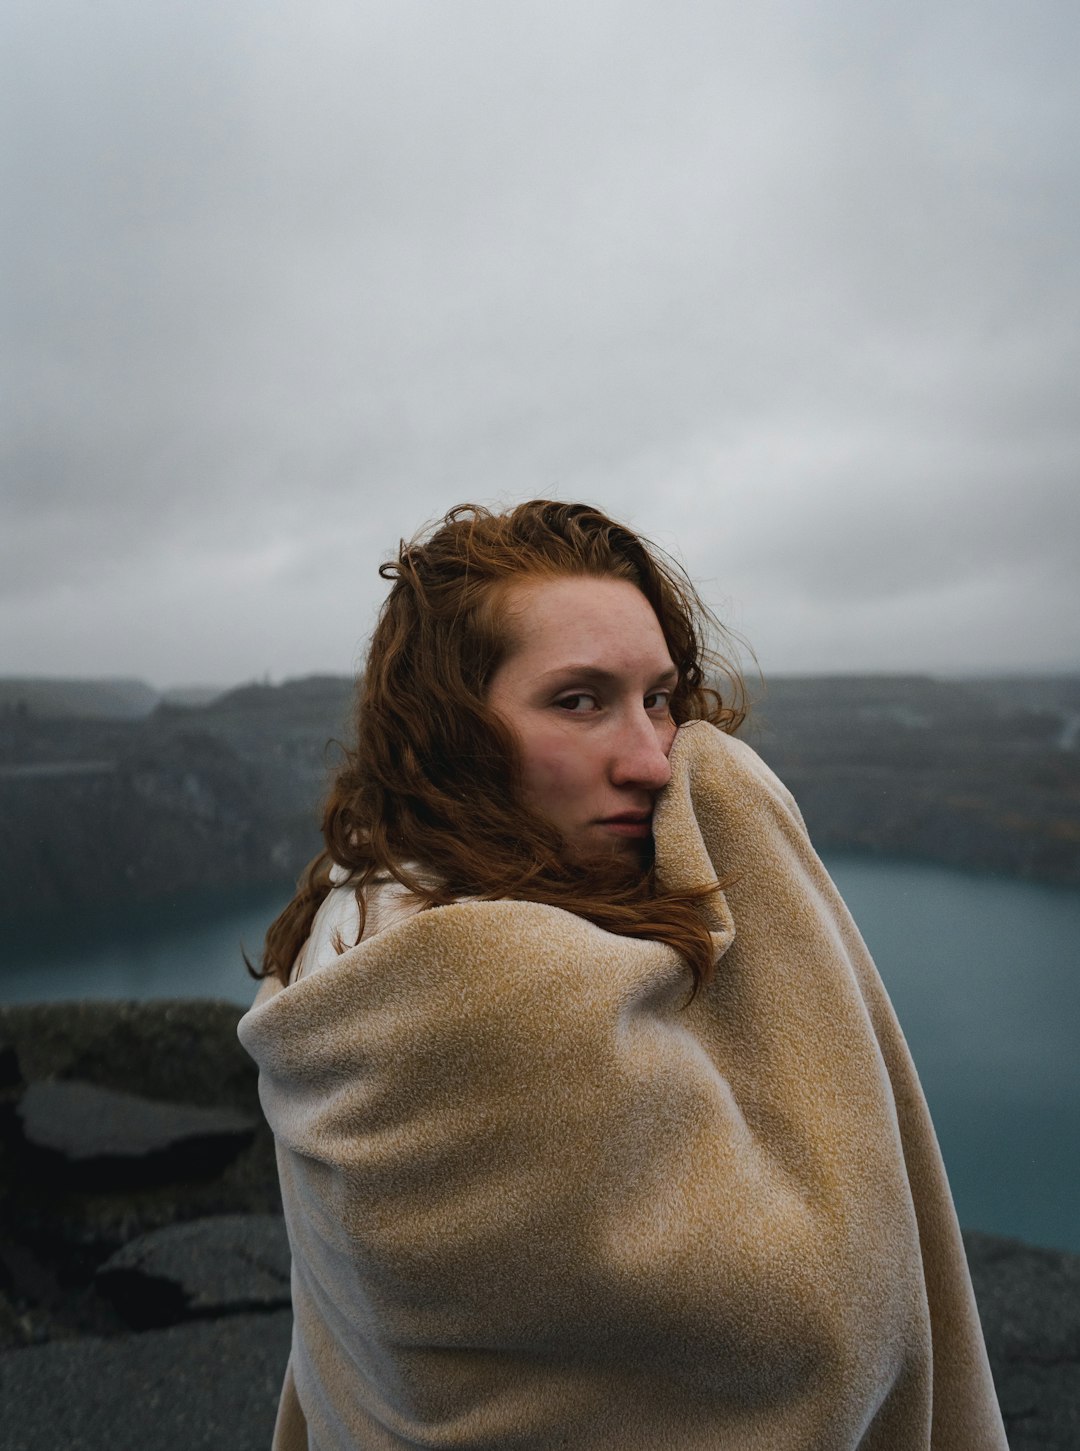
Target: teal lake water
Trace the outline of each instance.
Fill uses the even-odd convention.
[[[962,1225],[1080,1251],[1080,890],[968,874],[936,866],[833,854],[825,859],[873,954],[907,1037],[934,1119]],[[73,926],[6,940],[0,979],[0,1001],[19,1002],[72,999],[216,997],[247,1005],[255,991],[238,953],[241,941],[253,954],[283,899],[263,895],[228,901],[184,902],[169,910],[93,923],[77,934]]]

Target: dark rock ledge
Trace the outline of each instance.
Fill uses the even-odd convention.
[[[267,1451],[290,1334],[288,1246],[280,1213],[272,1140],[259,1111],[255,1070],[234,1037],[239,1010],[220,1002],[37,1004],[0,1009],[0,1304],[0,1451],[142,1451],[147,1446],[202,1451]],[[970,1230],[963,1236],[1012,1451],[1073,1451],[1080,1446],[1080,1257]]]

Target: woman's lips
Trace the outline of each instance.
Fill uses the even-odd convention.
[[[601,820],[599,824],[608,831],[621,836],[640,839],[647,838],[651,835],[651,817],[629,816],[622,816]]]

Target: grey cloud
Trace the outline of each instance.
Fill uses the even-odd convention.
[[[757,6],[373,3],[350,6],[27,5],[8,10],[4,185],[19,221],[9,237],[4,541],[0,545],[0,645],[14,670],[32,661],[155,674],[153,620],[183,619],[184,678],[327,667],[334,650],[349,658],[381,589],[374,567],[400,535],[459,500],[582,494],[681,544],[688,561],[760,629],[774,669],[805,656],[793,615],[814,619],[823,663],[889,664],[903,650],[947,666],[926,602],[959,582],[951,607],[972,612],[971,632],[955,632],[957,667],[977,648],[979,616],[1002,666],[1023,639],[991,625],[979,581],[1002,581],[1000,613],[1026,614],[1059,663],[1078,663],[1076,423],[1080,123],[1071,64],[1080,19],[1063,5],[866,4],[830,18],[808,0]],[[328,559],[349,569],[348,621],[326,579]],[[76,651],[64,629],[76,609],[89,634]],[[869,634],[853,637],[851,605],[863,606]]]

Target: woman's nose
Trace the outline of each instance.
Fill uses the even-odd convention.
[[[657,720],[655,716],[643,711],[626,722],[620,731],[612,764],[611,776],[613,784],[622,786],[635,785],[651,791],[658,791],[670,783],[671,771],[668,757],[676,728],[674,722]]]

